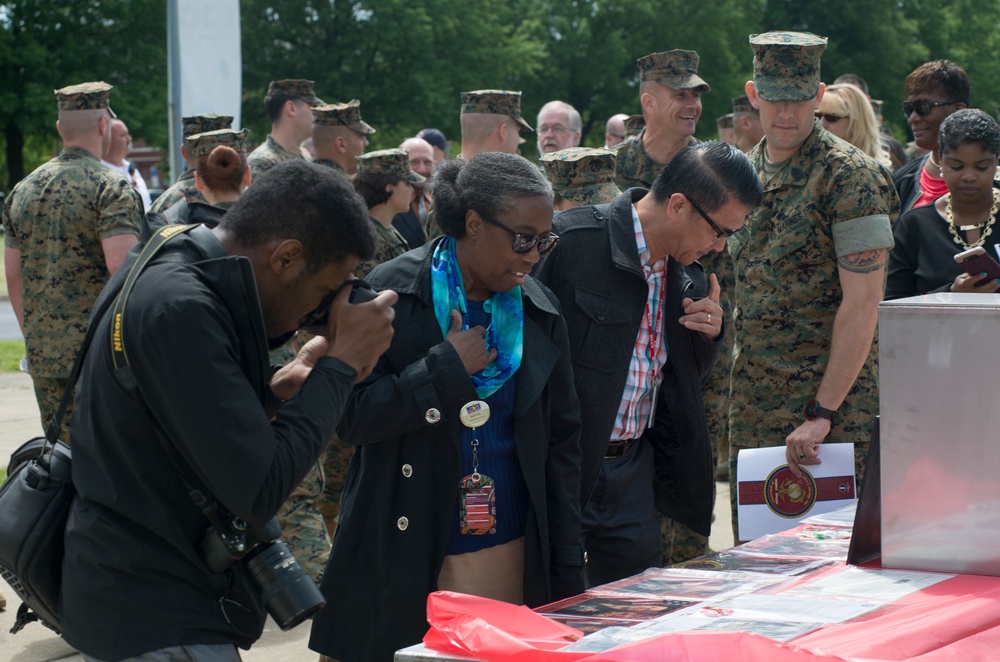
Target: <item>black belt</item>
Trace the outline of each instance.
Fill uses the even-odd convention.
[[[620,457],[629,449],[635,445],[641,440],[637,439],[626,439],[624,440],[618,440],[610,441],[605,453],[604,459],[610,459]]]

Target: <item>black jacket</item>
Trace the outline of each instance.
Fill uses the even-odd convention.
[[[581,401],[583,432],[581,439],[583,498],[588,498],[598,476],[614,423],[639,328],[644,319],[648,290],[639,260],[632,220],[632,204],[648,192],[634,187],[605,204],[568,210],[557,215],[552,230],[562,238],[558,247],[539,264],[534,274],[560,298],[568,329],[577,391]],[[699,264],[686,267],[671,259],[668,264],[665,322],[668,357],[653,425],[643,436],[652,442],[656,464],[656,504],[659,511],[706,535],[710,528],[714,479],[706,415],[701,390],[720,352],[722,336],[709,343],[698,333],[687,330],[677,320],[683,315],[682,298],[707,295],[705,276]]]
[[[392,345],[379,361],[372,375],[354,389],[338,431],[344,442],[358,446],[349,469],[342,498],[339,523],[322,589],[329,604],[315,616],[309,648],[345,662],[392,660],[394,651],[419,642],[427,630],[426,597],[435,590],[446,549],[458,495],[461,424],[457,416],[462,405],[479,398],[452,344],[444,341],[431,303],[429,263],[438,239],[375,268],[367,278],[373,287],[398,291]],[[529,607],[583,592],[579,481],[580,408],[573,385],[565,326],[554,296],[530,277],[523,286],[524,318],[523,357],[517,376],[515,402],[516,449],[530,498],[526,522],[524,596]]]
[[[185,469],[192,483],[215,497],[229,511],[253,525],[267,522],[314,464],[339,417],[353,381],[353,370],[335,359],[321,358],[301,390],[270,423],[263,406],[270,376],[264,327],[251,265],[245,258],[227,256],[216,238],[205,231],[201,240],[183,234],[171,240],[166,254],[145,269],[131,295],[123,317],[122,338],[137,388],[129,390],[116,378],[111,364],[110,313],[100,321],[80,379],[72,422],[73,477],[77,490],[66,533],[61,609],[64,638],[77,649],[101,659],[116,660],[175,645],[233,643],[246,648],[262,633],[263,614],[241,563],[220,574],[208,570],[198,549],[209,522],[190,496],[178,474]],[[133,250],[102,296],[126,276],[137,255]],[[186,468],[174,465],[163,445],[173,447]]]
[[[906,163],[893,173],[892,179],[900,199],[900,216],[911,209],[916,200],[923,194],[919,184],[919,178],[930,152]]]

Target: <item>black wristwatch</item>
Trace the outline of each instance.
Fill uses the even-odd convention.
[[[816,399],[809,401],[805,407],[805,415],[806,419],[811,421],[820,418],[826,419],[833,423],[836,416],[836,410],[827,409],[820,406]]]

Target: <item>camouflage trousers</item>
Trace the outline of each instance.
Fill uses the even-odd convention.
[[[703,389],[703,395],[709,432],[709,437],[718,474],[728,470],[729,440],[729,417],[730,383],[734,338],[729,291],[735,280],[733,261],[726,250],[719,253],[711,253],[700,258],[707,274],[714,272],[720,283],[720,304],[724,310],[725,334],[719,357]]]
[[[348,468],[355,451],[354,447],[345,445],[337,436],[333,434],[322,458],[325,485],[318,505],[324,519],[331,541],[335,535],[340,501]]]
[[[282,532],[281,539],[286,542],[296,559],[307,573],[319,584],[329,558],[331,544],[322,515],[319,510],[318,502],[323,491],[324,480],[321,462],[316,462],[305,478],[282,505],[277,516]]]
[[[729,481],[732,515],[731,520],[733,532],[734,544],[738,545],[749,541],[740,539],[738,522],[738,501],[737,496],[738,488],[737,479],[738,457],[739,448],[733,446],[730,450],[729,461],[730,476]],[[869,443],[861,444],[856,443],[854,451],[855,457],[856,495],[859,497],[869,447]]]
[[[47,429],[53,417],[57,412],[68,382],[66,378],[50,378],[34,376],[32,378],[36,400],[38,405],[43,431]],[[61,431],[58,438],[68,444],[70,440],[70,423],[73,406],[73,401],[71,398],[61,423]]]

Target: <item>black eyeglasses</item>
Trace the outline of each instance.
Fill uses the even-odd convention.
[[[555,248],[559,241],[559,237],[555,234],[551,232],[548,236],[542,237],[528,234],[520,233],[478,211],[477,212],[486,223],[500,228],[514,235],[513,251],[520,254],[527,253],[533,248],[537,246],[539,255],[543,256],[550,252]]]
[[[828,113],[817,112],[815,114],[816,119],[824,119],[831,123],[835,123],[847,117]]]
[[[947,101],[935,102],[924,99],[912,101],[904,101],[901,106],[904,114],[907,118],[915,111],[919,117],[925,117],[931,113],[935,107],[959,103],[956,101]]]
[[[728,238],[734,235],[742,228],[732,229],[724,229],[711,219],[709,215],[704,211],[700,207],[692,198],[685,196],[692,206],[712,228],[716,234],[716,241],[724,238]]]

